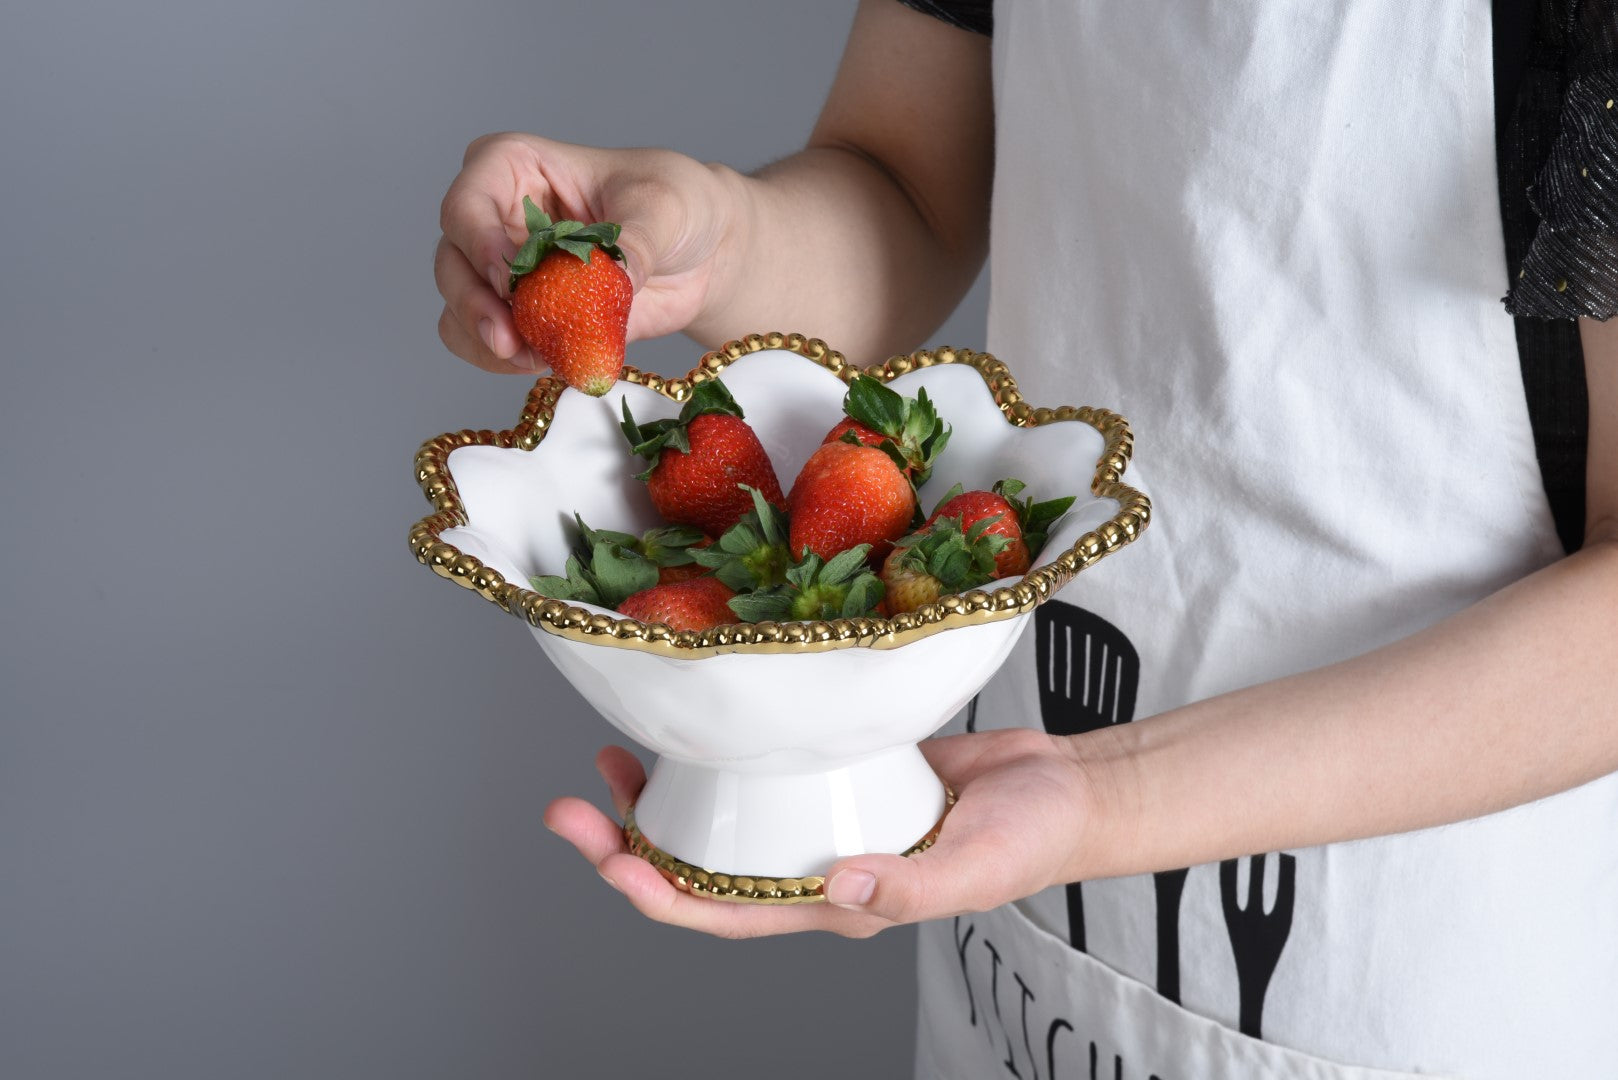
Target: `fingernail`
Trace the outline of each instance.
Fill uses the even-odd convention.
[[[518,352],[508,361],[515,367],[522,370],[538,373],[545,370],[529,348],[519,348]]]
[[[829,902],[836,905],[846,907],[858,907],[867,904],[874,893],[877,881],[872,874],[858,869],[849,869],[837,873],[826,886],[826,895]]]
[[[611,887],[615,890],[619,890],[616,881],[604,873],[598,871],[598,875]]]
[[[479,321],[478,326],[479,334],[484,343],[491,353],[495,352],[494,343],[494,327],[491,319],[485,318]]]

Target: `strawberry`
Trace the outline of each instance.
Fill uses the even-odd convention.
[[[940,420],[924,387],[914,399],[904,397],[872,376],[862,374],[853,377],[843,403],[846,417],[828,432],[823,443],[842,440],[850,431],[857,442],[882,449],[891,455],[901,471],[919,488],[929,478],[934,461],[949,440],[950,428]]]
[[[518,334],[536,355],[570,386],[593,396],[604,396],[616,380],[624,364],[627,323],[634,289],[620,262],[624,257],[615,244],[621,228],[610,221],[588,225],[574,221],[553,221],[526,196],[523,207],[530,236],[509,263],[512,313]]]
[[[786,503],[772,465],[756,434],[743,418],[743,412],[720,380],[709,380],[696,385],[677,418],[638,425],[624,400],[622,429],[634,452],[654,463],[638,477],[647,482],[649,495],[662,518],[673,524],[694,526],[710,536],[719,536],[736,523],[752,506],[752,497],[743,485],[758,489],[769,503],[780,507]]]
[[[827,562],[812,553],[806,553],[802,560],[786,570],[783,582],[733,597],[729,604],[731,610],[745,622],[821,620],[871,615],[883,597],[883,583],[867,568],[869,546],[861,544],[847,550]]]
[[[998,577],[997,559],[1014,541],[993,531],[1002,518],[998,515],[981,518],[963,532],[961,518],[941,517],[899,541],[883,563],[882,579],[886,589],[885,605],[889,615],[912,611],[938,600],[941,595],[962,592],[982,585]]]
[[[990,491],[978,490],[963,493],[959,484],[949,491],[927,520],[929,525],[943,518],[959,518],[963,529],[970,530],[976,523],[993,516],[996,520],[989,530],[991,534],[1005,537],[1008,541],[996,557],[996,579],[1027,574],[1034,557],[1043,546],[1050,529],[1066,512],[1075,500],[1074,495],[1036,503],[1030,498],[1020,500],[1016,497],[1027,487],[1020,480],[1008,478],[995,483]]]
[[[913,485],[886,451],[861,444],[852,432],[838,440],[823,444],[812,454],[794,482],[788,501],[790,551],[799,557],[808,550],[826,561],[859,544],[870,545],[876,559],[884,556],[890,543],[904,534],[915,514],[916,500]]]
[[[732,590],[714,577],[705,576],[673,583],[655,585],[629,596],[618,607],[619,613],[647,624],[662,623],[676,630],[703,630],[737,621],[737,617],[727,604],[734,595]]]

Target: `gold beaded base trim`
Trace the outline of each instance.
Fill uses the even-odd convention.
[[[650,863],[679,890],[692,894],[730,902],[777,905],[824,902],[825,877],[776,878],[725,873],[698,868],[680,860],[651,844],[639,830],[631,807],[626,814],[624,833],[630,852]],[[946,807],[938,822],[914,845],[902,854],[907,858],[929,849],[938,837],[944,818],[956,801],[955,793],[946,785]]]

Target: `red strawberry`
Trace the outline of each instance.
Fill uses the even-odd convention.
[[[962,530],[969,531],[980,521],[998,516],[986,529],[986,535],[1005,537],[1008,542],[995,557],[995,578],[1018,576],[1028,573],[1033,557],[1043,545],[1050,528],[1067,510],[1075,500],[1073,495],[1036,504],[1032,499],[1019,500],[1015,497],[1026,487],[1021,481],[1009,478],[997,482],[990,491],[978,490],[961,493],[958,485],[948,493],[926,521],[929,526],[941,519],[958,519]]]
[[[619,614],[647,623],[663,623],[675,630],[701,630],[738,621],[727,602],[736,594],[711,575],[668,584],[658,584],[629,596],[618,607]]]
[[[904,397],[871,376],[862,374],[852,379],[843,404],[847,416],[829,431],[822,443],[842,440],[849,431],[862,444],[885,449],[908,478],[917,486],[924,484],[930,475],[933,462],[949,440],[950,428],[941,421],[924,387],[914,399]]]
[[[708,380],[697,385],[677,418],[638,425],[624,401],[622,429],[635,453],[655,463],[639,477],[647,482],[649,495],[660,514],[670,523],[694,526],[710,536],[720,536],[754,506],[747,487],[757,488],[768,503],[779,507],[786,503],[772,465],[756,434],[743,418],[742,411],[720,380]]]
[[[1000,518],[984,518],[963,531],[960,518],[943,517],[900,540],[882,566],[882,581],[886,588],[885,601],[888,614],[909,612],[938,600],[941,595],[961,592],[983,585],[999,576],[996,565],[997,559],[1012,543],[1008,538],[993,531]]]
[[[845,417],[834,426],[823,439],[823,443],[840,440],[848,431],[853,431],[856,439],[864,445],[879,447],[887,436],[849,417]]]
[[[510,264],[511,305],[517,331],[539,359],[571,386],[593,396],[603,396],[615,382],[624,364],[627,323],[633,292],[629,278],[619,262],[623,257],[616,244],[620,226],[607,222],[586,225],[573,221],[554,222],[526,196],[523,203],[530,236]]]
[[[811,456],[796,479],[789,497],[789,545],[794,557],[800,557],[806,549],[828,562],[840,553],[861,544],[871,544],[873,558],[882,558],[891,542],[904,534],[914,516],[916,507],[914,488],[892,458],[881,449],[864,446],[851,435],[819,447]]]

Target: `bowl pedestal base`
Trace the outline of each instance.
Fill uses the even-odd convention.
[[[931,845],[952,797],[915,745],[906,745],[843,761],[816,761],[820,768],[776,771],[748,761],[730,769],[660,757],[625,825],[630,849],[653,864],[683,890],[723,899],[770,903],[823,901],[823,872],[841,856],[868,853],[913,854]]]

